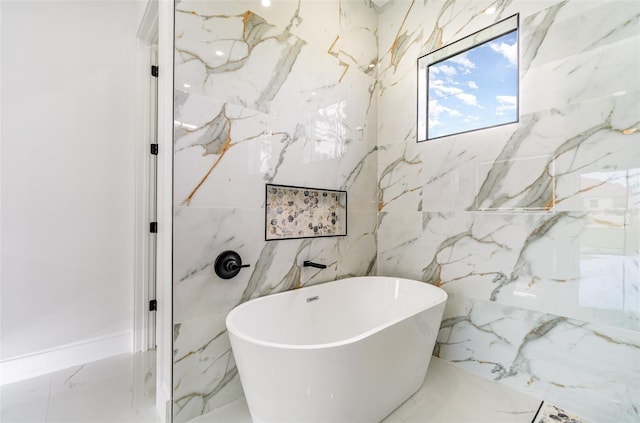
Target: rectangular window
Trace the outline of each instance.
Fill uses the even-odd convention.
[[[515,15],[478,32],[432,52],[418,59],[418,142],[505,124],[517,122],[519,118],[518,112],[519,58],[518,27],[518,15]]]

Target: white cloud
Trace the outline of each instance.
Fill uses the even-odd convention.
[[[460,94],[456,94],[456,97],[465,103],[465,104],[473,106],[478,106],[477,99],[475,95],[467,93],[458,93]]]
[[[455,109],[452,109],[442,105],[436,100],[429,101],[429,117],[435,119],[437,122],[437,118],[442,114],[445,114],[450,117],[459,117],[463,116],[462,113]]]
[[[475,90],[479,89],[479,88],[475,82],[474,81],[470,81],[469,80],[468,85],[471,89],[475,89]]]
[[[446,61],[451,62],[452,62],[457,64],[466,68],[473,69],[476,67],[474,63],[469,59],[467,57],[466,53],[464,54],[458,55],[451,58]]]
[[[446,85],[432,85],[430,89],[433,89],[435,93],[438,97],[449,97],[453,96],[462,101],[464,104],[481,108],[484,108],[478,104],[476,96],[473,94],[466,92],[460,88]],[[430,102],[428,107],[432,107]]]
[[[440,120],[438,119],[439,115],[443,112],[444,108],[439,104],[437,100],[431,100],[428,104],[428,127],[433,128],[441,124]]]
[[[517,96],[496,96],[496,100],[498,101],[499,105],[496,109],[498,113],[510,110],[515,110],[517,105]]]
[[[439,70],[443,72],[445,75],[450,76],[456,75],[457,73],[456,69],[452,66],[448,66],[443,64],[443,65],[438,66]]]
[[[515,96],[496,96],[496,100],[500,103],[502,104],[511,105],[515,106],[517,102],[517,97]]]
[[[442,97],[445,96],[456,95],[464,92],[463,91],[463,90],[459,88],[450,86],[440,85],[433,88],[438,92],[438,95]]]
[[[435,79],[435,76],[432,80],[430,77],[429,81],[429,85],[432,87],[444,86],[445,81],[441,79]]]
[[[517,62],[517,43],[512,44],[510,45],[503,42],[499,43],[491,43],[490,45],[491,49],[500,54],[508,60],[511,66],[515,66]]]

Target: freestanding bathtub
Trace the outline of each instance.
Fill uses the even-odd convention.
[[[447,296],[444,290],[426,283],[390,277],[354,277],[258,298],[239,305],[227,315],[226,324],[241,381],[252,418],[254,423],[359,422],[379,422],[419,389],[425,377],[442,317]]]

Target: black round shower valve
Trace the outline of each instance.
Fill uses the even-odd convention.
[[[230,279],[236,276],[242,268],[251,267],[247,264],[243,265],[239,254],[231,250],[227,250],[219,254],[214,263],[214,268],[216,275],[223,279]]]

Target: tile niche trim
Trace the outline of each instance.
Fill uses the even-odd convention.
[[[327,189],[282,185],[265,184],[265,241],[271,241],[276,240],[344,236],[347,236],[347,192],[343,191]]]

